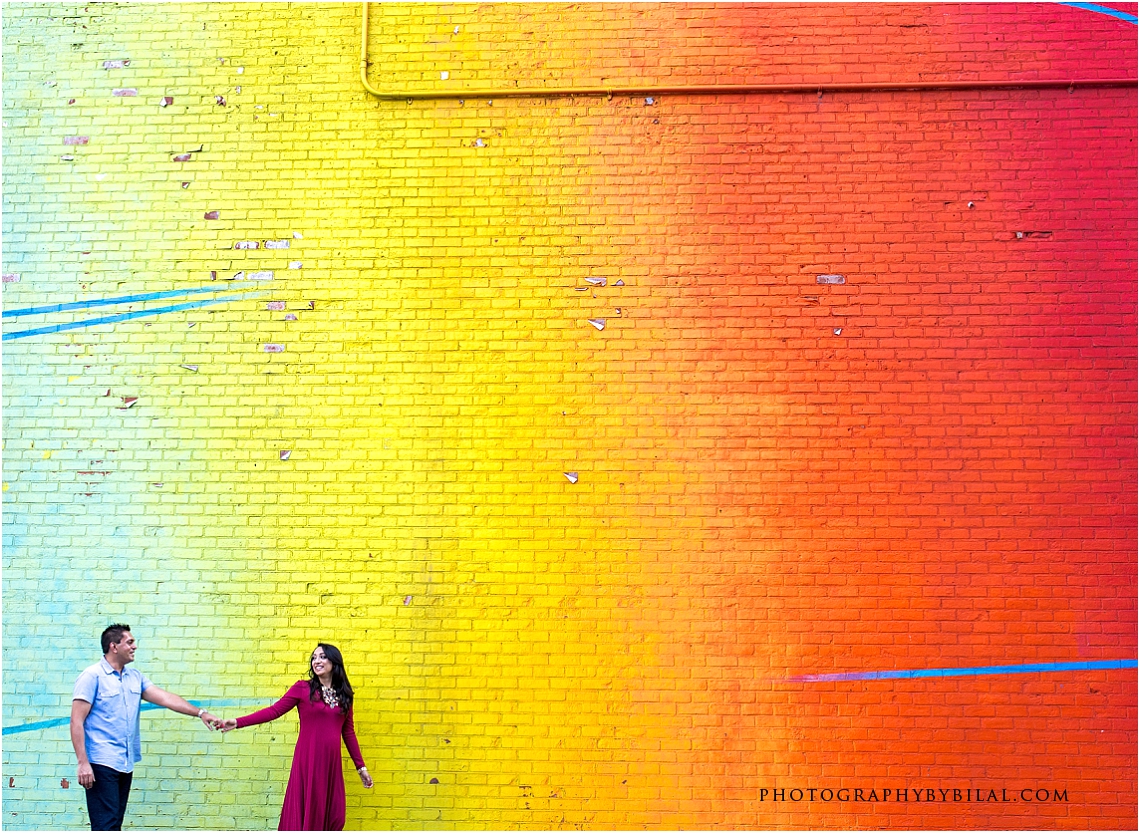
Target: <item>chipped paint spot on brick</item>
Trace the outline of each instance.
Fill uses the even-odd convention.
[[[87,145],[89,142],[89,136],[69,136],[64,138],[63,145],[72,146],[76,146]]]
[[[274,271],[257,271],[249,273],[247,280],[260,281],[271,281],[274,277]]]
[[[209,220],[215,220],[219,219],[219,211],[214,210],[205,212],[204,219]]]
[[[571,484],[577,484],[579,477],[577,472],[565,472],[564,475]]]
[[[844,275],[835,274],[821,274],[816,277],[817,284],[836,285],[841,285],[846,283]]]
[[[288,268],[292,270],[299,270],[303,268],[303,265],[301,261],[290,261]]]
[[[285,301],[271,301],[267,303],[267,310],[274,311],[283,311],[285,308]]]
[[[180,367],[189,371],[197,373],[199,369],[199,365],[181,364]]]
[[[603,319],[592,318],[586,320],[594,327],[600,331],[604,330],[606,321]]]
[[[133,397],[127,396],[121,398],[123,405],[118,408],[120,410],[124,410],[132,408],[138,401],[138,397]]]
[[[188,161],[192,158],[193,154],[202,152],[204,146],[198,146],[200,147],[177,155],[173,157],[173,161],[183,162]],[[189,183],[184,183],[182,187],[186,187]]]
[[[281,344],[275,344],[271,343],[269,344],[264,344],[262,348],[264,353],[280,353],[284,352],[284,346]]]
[[[260,248],[260,241],[239,241],[234,244],[234,249],[239,250],[255,250]]]
[[[219,95],[215,97],[215,101],[218,106],[226,106],[227,103],[225,97]]]
[[[103,62],[102,66],[104,70],[117,69],[123,69],[130,65],[130,59],[116,59],[114,60],[107,60]]]
[[[265,243],[265,248],[274,250],[283,249],[288,249],[290,246],[290,240],[267,240]]]
[[[291,456],[291,450],[281,450],[279,453],[279,459],[283,461],[289,460]]]
[[[164,96],[161,100],[159,104],[160,107],[165,107],[173,104],[174,98],[169,96]]]
[[[21,278],[20,274],[16,273],[4,273],[1,281],[5,284],[14,283],[20,282]]]
[[[290,313],[284,316],[284,320],[289,321],[298,321],[296,314]]]
[[[139,94],[136,88],[120,88],[112,90],[112,95],[115,97],[135,97]]]
[[[60,781],[62,789],[69,789],[70,783],[67,778],[64,778]]]

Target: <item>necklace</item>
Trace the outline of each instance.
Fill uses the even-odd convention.
[[[330,686],[321,685],[323,701],[331,708],[336,708],[338,704],[338,698],[334,689]]]

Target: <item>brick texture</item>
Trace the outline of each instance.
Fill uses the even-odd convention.
[[[1137,828],[1137,95],[1135,87],[380,101],[359,84],[360,4],[7,5],[3,11],[3,726],[3,825],[31,829],[83,828],[86,819],[65,723],[73,679],[96,658],[101,627],[125,619],[141,642],[137,666],[158,684],[233,717],[272,701],[300,676],[318,639],[341,646],[357,693],[357,732],[377,786],[363,791],[345,757],[349,828]],[[369,81],[387,89],[594,85],[1064,80],[1136,77],[1136,24],[1104,10],[1053,4],[372,5]],[[295,718],[219,737],[171,712],[148,712],[128,823],[142,828],[259,829],[276,823],[296,730]],[[875,680],[873,672],[1029,666],[1019,672]]]

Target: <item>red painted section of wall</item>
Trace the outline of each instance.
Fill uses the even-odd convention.
[[[724,731],[704,733],[711,783],[723,782],[726,803],[759,762],[789,760],[791,779],[807,785],[823,771],[859,782],[972,779],[1072,785],[1105,811],[1104,826],[1134,825],[1136,687],[1095,672],[1058,682],[1013,676],[942,684],[844,683],[805,688],[788,714],[757,721],[765,672],[959,667],[1136,656],[1137,258],[1136,93],[1134,89],[749,96],[681,99],[618,110],[594,123],[587,214],[606,214],[596,242],[628,251],[624,274],[638,274],[689,349],[664,353],[652,338],[607,355],[606,378],[628,378],[633,355],[642,389],[659,385],[677,444],[661,456],[707,473],[680,502],[706,507],[701,538],[684,545],[692,566],[654,632],[673,617],[707,624],[672,649],[672,666],[699,675],[723,710],[709,718]],[[1135,26],[1090,12],[1045,5],[899,7],[872,5],[718,10],[717,23],[740,42],[722,44],[726,57],[748,44],[764,67],[716,74],[724,82],[1136,77]],[[924,825],[1001,827],[1009,808],[982,805],[923,814]],[[827,825],[898,825],[914,807],[871,805],[850,817],[827,816]],[[646,714],[662,717],[679,706],[646,698]],[[694,53],[677,72],[710,65]],[[845,276],[842,286],[817,282],[825,273]],[[1065,827],[1068,809],[1043,812]],[[1097,724],[1105,714],[1120,715],[1110,731]],[[698,8],[690,25],[709,25]]]

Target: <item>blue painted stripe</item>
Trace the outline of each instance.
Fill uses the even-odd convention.
[[[1138,16],[1109,7],[1097,4],[1077,2],[1065,2],[1061,4],[1064,5],[1110,16],[1134,24],[1138,24]]]
[[[70,717],[64,717],[30,723],[4,727],[2,731],[3,736],[70,725]],[[246,698],[239,699],[197,700],[188,700],[193,705],[199,707],[206,707],[210,709],[231,706],[259,705],[266,702],[266,700]],[[150,703],[142,703],[139,711],[148,711],[163,708],[156,704]]]
[[[192,302],[164,307],[160,307],[107,316],[13,332],[3,334],[2,341],[61,332],[106,324],[111,324],[151,316],[200,308],[216,304],[256,297],[263,293],[254,293]]]
[[[162,300],[173,297],[196,295],[196,294],[247,291],[246,287],[236,287],[230,286],[220,287],[215,286],[188,289],[164,291],[56,304],[12,310],[5,310],[2,314],[2,318],[15,318],[29,315],[46,314],[114,305]]]
[[[802,675],[788,678],[787,682],[833,682],[973,676],[1096,670],[1135,669],[1139,666],[1137,659],[1047,663],[1017,665],[930,669],[898,670]]]

